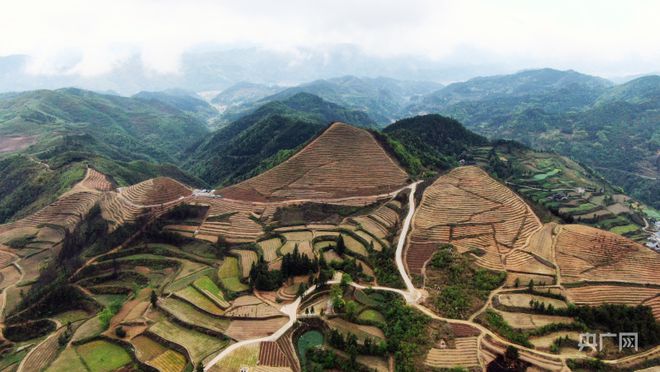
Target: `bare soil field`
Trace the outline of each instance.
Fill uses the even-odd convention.
[[[288,318],[284,317],[277,317],[261,320],[232,320],[225,333],[230,337],[237,340],[242,340],[265,337],[274,333],[288,322]]]
[[[545,297],[521,293],[508,293],[504,294],[498,294],[498,300],[502,305],[514,307],[530,308],[530,301],[534,300],[543,303],[547,306],[551,304],[556,309],[562,308],[566,308],[567,306],[566,302],[556,299]]]
[[[0,136],[0,153],[7,152],[11,152],[21,150],[26,148],[36,142],[36,136],[12,136],[14,137],[6,136]]]

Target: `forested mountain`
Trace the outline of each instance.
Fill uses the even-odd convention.
[[[277,93],[286,88],[275,85],[269,85],[246,82],[239,82],[222,91],[211,99],[211,103],[225,107],[231,107],[243,104],[257,101],[263,98]]]
[[[0,99],[0,133],[4,136],[21,136],[32,137],[38,142],[47,141],[59,135],[70,133],[87,133],[104,144],[128,152],[134,157],[160,161],[173,161],[173,156],[203,137],[208,131],[204,122],[174,107],[159,100],[148,100],[107,95],[71,88],[52,91],[44,90],[27,92]]]
[[[158,101],[164,103],[203,120],[207,120],[219,114],[218,111],[212,106],[194,93],[177,89],[169,89],[162,91],[154,92],[146,91],[142,91],[132,96],[135,98]]]
[[[471,129],[488,137],[514,139],[538,149],[554,151],[567,155],[594,168],[616,185],[623,187],[628,193],[656,207],[660,207],[660,201],[657,197],[660,192],[659,174],[660,118],[658,111],[660,103],[660,77],[654,76],[643,77],[615,87],[602,79],[580,74],[572,71],[560,71],[544,69],[503,76],[473,79],[463,83],[452,84],[423,98],[420,102],[410,107],[411,112],[437,112],[457,119]]]
[[[225,112],[223,120],[229,121],[242,115],[267,102],[286,99],[298,93],[303,92],[316,95],[326,100],[348,108],[364,111],[378,123],[382,126],[386,125],[401,117],[401,111],[409,105],[416,98],[440,88],[441,84],[429,82],[403,81],[386,78],[361,78],[353,76],[342,77],[316,81],[285,89],[278,93],[263,98],[257,101],[248,102]]]
[[[209,133],[204,122],[162,101],[106,95],[75,89],[63,89],[55,91],[42,90],[17,94],[7,94],[0,97],[0,180],[0,222],[29,213],[51,202],[83,177],[87,164],[113,178],[117,185],[125,186],[159,175],[167,175],[193,185],[205,186],[204,182],[187,174],[176,167],[179,152]]]
[[[214,185],[225,185],[244,179],[272,166],[287,158],[298,146],[302,145],[330,123],[336,121],[351,123],[358,126],[372,127],[376,124],[363,112],[344,108],[307,93],[299,93],[285,100],[267,103],[252,113],[245,116],[222,128],[190,150],[187,166],[194,174]]]
[[[405,118],[390,125],[383,130],[384,137],[392,149],[412,174],[419,174],[424,171],[435,171],[448,169],[457,165],[462,155],[471,147],[489,145],[489,140],[466,129],[456,120],[435,114]]]

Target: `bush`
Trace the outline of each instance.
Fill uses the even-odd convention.
[[[116,336],[122,338],[126,337],[126,333],[125,329],[121,326],[119,326],[115,328],[115,332]]]

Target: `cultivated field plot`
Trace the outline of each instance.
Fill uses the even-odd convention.
[[[520,359],[532,365],[530,368],[537,367],[531,370],[552,371],[561,371],[566,369],[560,358],[543,355],[535,353],[525,350],[521,350],[519,354],[520,355]],[[480,348],[480,352],[483,357],[486,364],[490,363],[495,359],[497,355],[504,355],[506,348],[506,346],[493,339],[490,335],[486,335],[481,339]]]
[[[248,289],[248,286],[240,282],[239,277],[240,276],[238,260],[234,257],[226,256],[221,266],[218,271],[218,276],[224,288],[233,292],[240,292]]]
[[[189,286],[176,292],[175,291],[175,296],[185,301],[204,312],[214,315],[219,316],[224,314],[224,311],[213,301],[199,290],[192,286]]]
[[[199,311],[193,306],[186,302],[171,297],[161,299],[158,306],[167,313],[173,316],[186,324],[193,326],[202,327],[211,331],[217,334],[222,334],[227,328],[229,324],[228,320],[215,317]]]
[[[455,348],[447,348],[443,349],[431,348],[426,357],[424,363],[429,366],[435,368],[453,368],[455,367],[470,368],[479,366],[478,353],[478,338],[476,337],[455,338]]]
[[[426,189],[413,221],[413,229],[406,255],[406,262],[411,273],[421,274],[423,265],[431,256],[438,243],[453,243],[461,252],[476,248],[483,250],[482,255],[477,255],[476,263],[489,269],[500,270],[504,268],[500,255],[507,253],[512,249],[524,247],[529,237],[541,227],[541,223],[524,201],[505,186],[491,178],[486,172],[475,166],[457,168],[440,177]]]
[[[220,237],[231,243],[241,243],[254,242],[263,232],[262,226],[253,219],[255,211],[260,208],[249,202],[244,202],[220,198],[214,198],[195,196],[191,204],[209,206],[209,210],[206,218],[199,228],[199,231],[195,238],[216,242]]]
[[[210,368],[210,372],[229,372],[240,371],[244,368],[250,368],[259,365],[258,361],[259,361],[258,357],[260,354],[260,344],[256,343],[243,346],[231,352],[230,354],[223,358],[221,362],[216,364]],[[248,371],[252,371],[254,369],[248,369]]]
[[[134,223],[138,218],[146,213],[147,209],[135,205],[131,203],[126,199],[120,196],[119,193],[113,192],[105,192],[100,199],[100,206],[103,218],[112,223],[109,230],[113,230],[125,223]]]
[[[133,204],[140,206],[156,206],[178,200],[184,197],[190,196],[193,192],[190,188],[171,178],[167,177],[157,177],[159,178],[150,179],[134,185],[121,189],[120,195]]]
[[[369,132],[346,124],[334,123],[323,133],[295,155],[283,163],[253,178],[218,191],[219,194],[231,199],[261,201],[336,198],[382,194],[391,192],[401,187],[406,183],[408,176],[388,155]],[[351,142],[345,139],[351,137]]]
[[[71,371],[69,372],[87,371],[86,367],[83,365],[82,361],[76,351],[74,346],[69,346],[61,352],[57,358],[50,365],[45,371],[50,372]]]
[[[63,327],[38,345],[27,355],[23,366],[25,371],[39,371],[47,367],[57,356],[57,352],[60,346],[58,342],[58,336],[66,329]]]
[[[71,232],[89,212],[99,199],[101,195],[96,192],[78,192],[63,196],[42,209],[24,218],[12,223],[0,226],[0,232],[4,235],[6,231],[18,228],[24,228],[29,227],[36,228],[42,225],[55,225],[66,229]]]
[[[276,317],[260,320],[232,320],[225,333],[230,337],[236,340],[242,340],[265,337],[274,333],[285,325],[288,321],[288,317]]]
[[[656,284],[660,284],[660,259],[657,253],[638,243],[613,233],[581,225],[564,225],[557,236],[556,249],[557,264],[560,268],[563,283],[583,281],[613,281]]]
[[[281,239],[277,238],[272,238],[266,240],[260,241],[257,243],[260,247],[263,253],[264,259],[267,263],[273,261],[277,258],[277,251],[282,245]]]
[[[380,340],[384,340],[385,338],[383,331],[379,328],[374,326],[359,325],[337,317],[337,318],[328,319],[327,323],[330,328],[335,329],[344,334],[352,333],[356,335],[361,343],[367,338],[371,338],[377,341]]]
[[[243,278],[248,277],[253,263],[257,262],[258,257],[256,252],[249,250],[231,250],[239,256],[239,261],[241,269],[241,274]]]
[[[77,351],[86,366],[93,372],[110,372],[128,364],[131,362],[131,358],[127,351],[120,346],[106,341],[96,340],[77,346]]]
[[[207,356],[227,347],[229,345],[229,341],[180,326],[163,318],[162,320],[150,327],[149,331],[166,340],[184,347],[190,353],[193,363],[197,364]]]
[[[212,301],[217,305],[223,309],[229,308],[230,304],[226,300],[222,291],[208,276],[202,276],[193,282],[193,286],[199,291],[208,297]]]
[[[546,304],[544,306],[552,305],[555,309],[566,308],[567,304],[563,301],[553,298],[545,297],[523,293],[504,293],[497,296],[499,303],[505,306],[513,307],[526,308],[530,308],[530,304],[531,300]]]
[[[541,327],[553,323],[559,323],[568,324],[573,322],[572,318],[560,316],[536,314],[521,313],[502,311],[496,310],[504,319],[504,320],[514,328],[525,329],[532,329]]]
[[[574,303],[580,305],[598,305],[606,303],[631,305],[632,306],[639,305],[660,295],[660,289],[651,287],[640,287],[625,285],[601,285],[591,284],[583,286],[566,288],[566,293],[569,300]]]

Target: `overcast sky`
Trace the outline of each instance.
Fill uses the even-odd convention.
[[[145,66],[156,72],[176,72],[182,52],[201,45],[215,44],[237,46],[249,45],[295,52],[296,48],[320,48],[339,43],[355,44],[367,53],[377,56],[421,56],[440,61],[469,62],[475,59],[516,69],[541,67],[568,68],[609,77],[635,74],[660,70],[660,1],[462,1],[384,1],[334,0],[330,1],[288,0],[238,1],[158,1],[120,0],[104,1],[82,0],[0,0],[0,55],[25,54],[34,57],[29,69],[34,73],[52,73],[60,61],[75,57],[82,58],[71,72],[87,75],[102,74],[132,54],[139,53]]]

